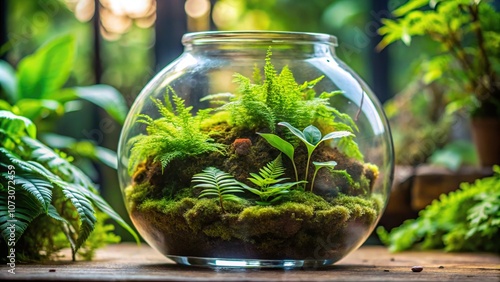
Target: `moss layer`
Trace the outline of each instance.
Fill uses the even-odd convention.
[[[178,200],[159,199],[155,200],[149,199],[137,205],[131,210],[131,217],[142,234],[146,234],[146,240],[166,255],[230,258],[289,259],[339,259],[362,240],[377,218],[381,207],[377,198],[364,199],[357,196],[346,196],[341,194],[329,201],[312,193],[295,190],[290,193],[289,201],[273,206],[251,206],[247,204],[227,202],[226,213],[222,213],[216,199],[198,199],[189,197]]]

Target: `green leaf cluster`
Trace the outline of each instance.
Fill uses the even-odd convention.
[[[486,1],[452,0],[411,0],[394,11],[395,19],[382,19],[383,26],[379,29],[379,33],[384,37],[378,46],[379,50],[394,42],[400,40],[409,46],[413,37],[424,36],[438,43],[440,48],[439,52],[427,61],[423,63],[419,62],[423,67],[423,81],[428,84],[434,81],[438,81],[445,84],[450,89],[448,93],[449,103],[447,110],[451,112],[461,109],[466,109],[471,115],[476,115],[500,117],[500,14]]]
[[[260,169],[258,173],[250,173],[248,180],[257,186],[256,189],[236,180],[230,174],[213,167],[205,168],[202,173],[196,174],[192,177],[192,182],[197,184],[192,188],[204,188],[199,195],[200,198],[205,197],[214,196],[219,198],[219,202],[222,212],[225,211],[223,201],[243,202],[244,199],[232,193],[240,193],[246,190],[258,196],[260,200],[255,201],[256,205],[266,206],[277,203],[285,196],[289,193],[291,188],[299,184],[304,183],[304,181],[288,182],[282,183],[289,178],[279,178],[285,174],[285,169],[282,164],[281,154],[276,159],[270,162]]]
[[[389,246],[391,251],[401,251],[415,247],[422,249],[438,249],[443,248],[447,251],[481,251],[500,252],[500,207],[500,167],[495,165],[493,176],[477,180],[473,183],[462,183],[459,190],[445,194],[421,211],[418,218],[405,221],[401,226],[394,229],[389,233],[381,227],[376,230],[382,241]]]
[[[54,39],[41,47],[34,53],[20,60],[16,71],[10,64],[4,61],[0,61],[0,110],[7,110],[17,115],[26,117],[34,122],[40,132],[49,132],[55,129],[56,121],[67,113],[82,108],[84,102],[90,102],[102,108],[114,119],[122,125],[128,111],[125,100],[119,91],[108,85],[101,84],[81,87],[65,87],[74,67],[74,59],[76,51],[76,38],[71,35],[65,35]],[[42,138],[45,143],[52,147],[57,147],[85,160],[89,159],[98,160],[111,167],[116,169],[116,154],[87,140],[83,143],[79,143],[75,139],[55,134],[50,134],[50,138]],[[85,145],[85,150],[81,149],[81,145]],[[100,154],[105,150],[108,154]]]
[[[29,241],[34,235],[25,233],[29,226],[36,221],[43,220],[48,224],[57,226],[58,232],[64,234],[67,243],[66,247],[71,247],[74,259],[77,252],[87,240],[96,226],[96,211],[99,210],[113,219],[138,239],[137,235],[124,221],[98,194],[94,184],[81,170],[70,163],[64,158],[36,139],[36,128],[33,123],[25,118],[6,111],[0,111],[0,165],[2,169],[0,175],[0,234],[5,244],[11,246],[19,241]],[[48,250],[33,249],[27,257],[33,259],[38,258],[40,253]],[[15,230],[8,228],[11,224],[15,224]],[[58,236],[51,233],[49,237]],[[54,238],[45,238],[46,241]],[[11,238],[11,233],[16,236]]]
[[[162,117],[154,119],[145,114],[139,114],[137,122],[146,124],[146,128],[147,134],[138,135],[130,139],[128,144],[131,148],[131,153],[129,163],[129,172],[133,173],[138,164],[151,157],[153,161],[161,163],[163,169],[173,160],[177,158],[185,158],[211,152],[217,152],[224,155],[225,145],[214,142],[209,133],[201,129],[201,124],[208,116],[210,109],[198,111],[194,117],[192,113],[192,106],[186,107],[184,100],[175,94],[174,90],[169,88],[164,98],[164,104],[161,100],[152,98],[152,99]],[[173,101],[173,105],[170,99],[170,95]]]
[[[256,129],[268,128],[273,132],[278,121],[285,121],[300,129],[312,124],[322,123],[340,130],[348,130],[352,132],[358,129],[351,117],[330,106],[330,100],[333,96],[341,94],[341,91],[323,92],[317,96],[314,87],[324,78],[322,76],[310,81],[306,81],[301,84],[297,83],[289,66],[284,66],[279,73],[271,62],[272,51],[269,49],[265,61],[263,78],[257,66],[254,70],[253,80],[240,74],[234,74],[234,81],[238,86],[238,92],[232,96],[216,94],[203,98],[221,105],[218,110],[231,112],[229,123],[238,127]],[[229,98],[228,103],[223,100]],[[335,120],[337,117],[341,122]]]
[[[196,174],[192,177],[192,183],[199,183],[192,187],[195,188],[203,188],[202,192],[200,193],[199,198],[214,196],[218,198],[220,207],[223,213],[225,212],[224,205],[224,201],[228,201],[241,202],[241,198],[240,198],[232,193],[243,193],[244,191],[241,186],[241,184],[237,181],[229,174],[218,169],[214,167],[209,167],[205,169],[204,168],[203,172]]]
[[[289,179],[287,178],[278,178],[284,175],[286,169],[283,167],[281,155],[279,155],[276,159],[268,163],[267,165],[260,169],[258,173],[250,173],[251,177],[247,179],[259,188],[252,188],[242,182],[241,185],[247,190],[260,197],[260,200],[255,203],[263,206],[274,204],[283,199],[290,191],[292,187],[305,182],[303,181],[289,182],[281,183],[284,181]]]
[[[320,130],[313,125],[307,126],[302,132],[287,122],[279,122],[278,125],[284,126],[306,146],[307,150],[307,158],[304,183],[306,182],[309,174],[309,168],[312,154],[317,147],[323,142],[333,139],[352,136],[352,133],[348,131],[339,131],[331,132],[323,136]],[[269,144],[282,152],[289,157],[292,162],[295,172],[297,182],[298,180],[298,175],[294,158],[294,149],[293,145],[276,135],[268,133],[259,133]],[[313,190],[314,182],[316,175],[320,168],[325,167],[333,168],[336,164],[336,162],[314,162],[315,169],[310,186],[311,191]]]

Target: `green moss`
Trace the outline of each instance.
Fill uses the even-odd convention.
[[[197,200],[195,205],[190,209],[184,213],[184,217],[186,221],[189,226],[193,231],[197,231],[201,230],[204,226],[209,225],[220,220],[222,212],[221,208],[216,198],[210,199],[205,198]]]
[[[355,196],[349,196],[341,194],[333,200],[332,199],[332,204],[342,206],[348,209],[353,220],[359,219],[367,223],[374,222],[378,215],[379,203],[373,200]]]
[[[313,208],[303,204],[287,202],[280,205],[263,207],[264,206],[254,206],[244,209],[238,217],[238,221],[240,225],[240,229],[246,231],[242,235],[245,237],[249,237],[260,236],[266,234],[271,234],[279,238],[289,238],[298,232],[302,226],[303,222],[309,220],[313,215]]]
[[[347,208],[343,206],[336,206],[330,208],[326,210],[321,210],[316,212],[314,220],[312,222],[314,228],[326,230],[328,232],[335,233],[339,231],[340,229],[344,228],[347,222],[351,217],[351,211]]]
[[[291,202],[297,203],[301,203],[307,206],[311,207],[315,210],[321,210],[328,209],[330,205],[324,198],[320,196],[313,193],[308,192],[301,190],[293,190],[289,193],[288,200]]]

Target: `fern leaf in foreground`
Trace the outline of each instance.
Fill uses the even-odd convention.
[[[244,191],[240,183],[236,180],[229,174],[214,167],[209,167],[204,169],[202,173],[195,174],[192,179],[192,183],[198,183],[193,188],[203,188],[202,192],[200,193],[199,198],[206,197],[219,197],[219,204],[221,208],[222,212],[225,212],[223,201],[231,201],[238,202],[243,199],[233,194],[236,193],[240,193],[244,192]]]
[[[38,200],[34,196],[23,190],[19,191],[16,191],[15,200],[12,204],[15,202],[15,212],[9,209],[9,195],[7,191],[0,191],[0,225],[2,238],[6,243],[10,242],[10,235],[13,227],[16,241],[20,239],[24,232],[28,227],[31,222],[43,213],[43,208]],[[15,220],[15,222],[11,222],[8,220]]]

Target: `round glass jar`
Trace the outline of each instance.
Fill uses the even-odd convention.
[[[324,34],[284,32],[204,32],[187,34],[183,36],[184,53],[153,78],[138,96],[127,117],[119,143],[119,178],[128,212],[138,231],[151,246],[178,264],[231,267],[314,267],[332,264],[360,246],[371,233],[385,208],[389,195],[393,172],[393,151],[390,130],[381,106],[366,84],[335,55],[336,37]]]

